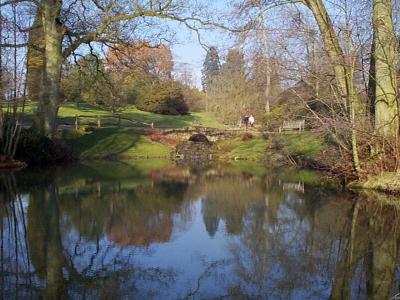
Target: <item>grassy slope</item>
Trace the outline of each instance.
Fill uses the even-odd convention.
[[[214,116],[210,113],[202,112],[194,112],[189,115],[183,116],[179,116],[161,115],[138,110],[133,106],[129,106],[119,113],[122,118],[126,118],[138,122],[137,125],[128,121],[122,120],[121,125],[130,125],[145,126],[141,123],[148,123],[146,124],[154,123],[155,128],[179,128],[192,126],[193,121],[198,121],[203,127],[222,128],[225,126],[215,120]],[[116,125],[118,122],[118,118],[110,112],[101,108],[82,103],[77,106],[74,104],[67,103],[60,108],[59,112],[60,122],[63,123],[74,124],[76,115],[95,116],[101,116],[102,124],[107,125]],[[93,123],[96,122],[96,118],[83,118],[79,121],[83,124]]]
[[[168,157],[172,149],[170,146],[152,141],[145,136],[141,135],[133,129],[113,128],[101,128],[92,133],[85,133],[82,131],[75,131],[65,134],[66,143],[83,159],[96,159],[109,157],[129,159],[130,158],[151,158]],[[218,128],[222,128],[225,126],[220,124],[211,113],[201,112],[195,112],[185,116],[177,116],[161,115],[138,110],[133,106],[128,106],[122,111],[118,113],[122,116],[121,125],[139,127],[147,126],[142,123],[154,123],[155,128],[182,128],[192,126],[194,121],[205,127]],[[97,115],[101,117],[102,126],[113,125],[118,125],[118,115],[113,115],[111,112],[96,106],[84,103],[66,103],[59,110],[59,124],[75,124],[75,115],[89,116],[78,119],[80,125],[96,125],[97,119]],[[36,107],[36,103],[28,103],[25,109],[26,119],[32,121]],[[135,122],[123,120],[124,117]]]
[[[215,148],[218,153],[218,156],[222,159],[235,159],[233,158],[241,159],[258,160],[262,159],[265,155],[265,151],[267,146],[267,141],[259,134],[253,134],[254,138],[252,140],[244,141],[241,140],[241,136],[232,139],[220,141],[216,144]]]
[[[385,192],[389,192],[400,193],[400,173],[388,172],[381,175],[368,177],[368,180],[360,182],[361,181],[349,183],[349,188],[360,189],[368,189],[380,191]]]
[[[282,134],[276,137],[277,142],[281,147],[283,154],[288,154],[294,157],[299,157],[311,160],[317,161],[320,157],[321,153],[326,149],[326,145],[323,138],[311,132],[305,132],[301,133],[288,133]]]
[[[171,150],[169,146],[154,142],[145,136],[141,135],[136,131],[132,129],[104,128],[95,131],[91,133],[82,133],[66,135],[65,139],[68,145],[70,145],[75,152],[79,153],[82,159],[97,159],[109,157],[129,159],[130,158],[153,158],[168,157]]]

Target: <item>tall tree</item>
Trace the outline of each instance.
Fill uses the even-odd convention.
[[[106,44],[125,43],[140,40],[145,40],[152,44],[156,44],[165,39],[171,40],[174,36],[173,28],[169,26],[170,22],[179,22],[188,28],[198,30],[202,28],[210,28],[216,24],[203,6],[194,2],[184,6],[180,0],[162,0],[158,2],[142,0],[131,3],[121,0],[107,0],[101,1],[91,0],[72,4],[69,0],[48,0],[28,1],[9,1],[2,3],[1,7],[12,5],[29,5],[31,11],[37,12],[35,26],[18,26],[23,32],[30,31],[30,42],[22,42],[18,45],[12,45],[8,43],[2,43],[0,47],[23,47],[28,46],[28,52],[32,58],[36,45],[43,45],[43,81],[40,85],[40,98],[38,111],[41,133],[47,136],[54,136],[56,129],[56,122],[59,107],[61,103],[60,94],[61,71],[64,63],[73,54],[82,55],[76,51],[83,45],[92,49],[96,43]],[[41,23],[43,38],[35,41],[36,29],[40,28]],[[32,59],[28,61],[32,64]]]
[[[219,57],[217,49],[214,47],[210,47],[207,53],[203,64],[202,75],[202,83],[203,91],[207,93],[208,87],[214,76],[215,77],[221,74],[221,66]]]
[[[258,8],[258,15],[256,19],[257,35],[260,41],[260,53],[263,57],[263,65],[265,69],[265,75],[264,98],[264,108],[266,113],[270,112],[270,106],[271,98],[273,97],[271,89],[271,74],[272,76],[271,67],[271,61],[269,51],[270,50],[267,32],[267,28],[265,22],[265,12],[266,6],[264,0],[257,0],[256,4]]]
[[[135,42],[128,45],[115,45],[107,52],[106,66],[113,71],[118,72],[129,72],[135,70],[142,73],[159,78],[161,80],[172,80],[173,61],[172,52],[169,46],[161,44],[162,45],[153,46],[147,42]]]
[[[373,43],[372,48],[370,78],[372,103],[374,104],[374,114],[375,129],[378,134],[384,137],[397,140],[399,128],[399,123],[397,95],[397,51],[392,12],[392,0],[373,0]]]
[[[245,113],[247,113],[246,109],[254,109],[254,102],[249,92],[249,88],[246,76],[245,60],[242,52],[237,49],[230,49],[224,63],[221,68],[221,75],[213,77],[213,81],[208,84],[208,91],[211,102],[211,107],[224,122],[233,122],[237,120]]]
[[[354,64],[346,59],[337,34],[334,28],[334,25],[322,0],[301,0],[300,2],[310,9],[318,25],[322,38],[325,50],[328,56],[333,63],[337,88],[339,97],[344,101],[343,105],[345,106],[352,128],[352,134],[351,139],[353,163],[355,171],[358,173],[360,172],[360,165],[357,146],[357,139],[355,125],[355,107],[357,100],[357,95],[354,76]]]
[[[35,19],[33,23],[32,28],[29,34],[28,42],[27,65],[27,89],[29,98],[34,101],[39,101],[41,96],[41,88],[43,84],[44,68],[44,41],[42,21],[42,12],[38,9],[36,13]]]
[[[256,52],[253,57],[252,67],[251,69],[252,77],[252,81],[257,91],[262,94],[265,112],[269,112],[274,100],[275,100],[282,91],[280,78],[279,71],[279,64],[277,59],[271,59],[267,57],[262,53]]]

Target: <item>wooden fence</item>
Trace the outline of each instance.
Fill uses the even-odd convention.
[[[101,128],[103,123],[102,118],[105,119],[115,119],[116,121],[115,125],[114,126],[122,127],[122,121],[125,121],[129,123],[133,126],[141,127],[145,127],[147,126],[151,128],[154,128],[154,124],[153,122],[149,123],[141,122],[119,115],[107,115],[103,116],[97,115],[75,115],[75,119],[74,123],[75,129],[79,129],[79,127],[83,122],[80,121],[83,119],[88,120],[86,119],[93,120],[93,121],[97,127],[97,128]],[[65,124],[68,125],[73,125],[71,124]]]

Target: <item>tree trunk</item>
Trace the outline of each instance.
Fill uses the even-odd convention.
[[[373,42],[371,46],[369,77],[368,86],[368,110],[370,122],[373,127],[375,127],[375,101],[376,87],[375,80],[376,76],[375,69],[375,47]]]
[[[350,64],[346,64],[345,57],[339,42],[339,39],[334,29],[333,24],[322,1],[323,0],[303,0],[303,2],[312,12],[320,30],[323,39],[324,49],[334,66],[335,77],[339,96],[341,102],[344,106],[350,121],[352,129],[352,135],[351,139],[352,145],[353,166],[356,173],[359,174],[360,168],[357,146],[357,137],[355,127],[355,115],[358,113],[355,111],[357,100],[357,93],[355,89],[354,78],[354,67]]]
[[[33,29],[29,33],[28,47],[27,60],[27,87],[29,99],[35,101],[39,101],[41,98],[41,93],[43,84],[44,70],[45,65],[44,54],[44,36],[42,22],[42,14],[38,8],[33,25]]]
[[[54,137],[56,130],[57,117],[60,100],[60,87],[62,63],[63,63],[62,49],[63,27],[60,23],[59,18],[61,6],[61,0],[43,0],[42,5],[44,40],[45,52],[44,56],[45,60],[45,68],[41,101],[39,107],[40,125],[41,133],[46,136]]]
[[[369,225],[368,243],[369,247],[366,261],[367,289],[367,293],[368,299],[374,300],[385,299],[390,299],[393,291],[393,284],[396,268],[396,263],[398,259],[398,235],[394,227],[387,230],[383,231],[382,225],[384,222],[381,218],[377,218],[374,214],[369,218],[368,227]],[[393,220],[394,225],[397,220]],[[385,231],[385,235],[381,233]]]
[[[266,113],[270,113],[270,107],[271,85],[271,65],[269,53],[269,47],[268,42],[267,29],[265,25],[264,12],[265,8],[265,4],[261,3],[259,9],[258,21],[259,31],[259,39],[261,40],[262,52],[264,55],[263,60],[265,63],[265,67],[266,71],[265,75],[266,79],[264,91],[264,109]]]
[[[399,123],[397,99],[396,58],[396,50],[394,28],[392,16],[392,0],[374,0],[373,5],[373,26],[374,30],[373,39],[373,50],[372,61],[374,64],[372,65],[374,78],[372,78],[372,85],[374,93],[373,97],[373,101],[375,108],[375,129],[378,134],[386,138],[397,141],[399,127]]]
[[[65,285],[63,273],[63,270],[65,259],[63,255],[63,251],[60,230],[60,226],[59,222],[60,218],[60,214],[57,199],[57,194],[56,187],[53,183],[45,194],[45,198],[42,200],[45,202],[48,215],[48,224],[46,239],[46,280],[47,285],[44,294],[44,299],[61,299],[65,294]]]
[[[346,110],[348,110],[349,101],[349,97],[348,84],[349,79],[346,73],[344,54],[340,46],[339,40],[337,35],[334,29],[333,24],[322,1],[323,0],[304,0],[305,5],[311,10],[317,23],[321,33],[324,45],[324,49],[328,56],[331,60],[334,66],[335,77],[337,85],[338,91],[339,96],[345,106]]]
[[[1,141],[4,137],[4,122],[3,105],[1,102],[5,100],[4,98],[3,73],[3,52],[1,46],[0,48],[0,139]],[[3,30],[3,23],[2,10],[0,6],[0,42],[2,42]]]

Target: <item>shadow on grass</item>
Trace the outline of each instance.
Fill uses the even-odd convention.
[[[139,142],[140,136],[136,131],[127,129],[106,128],[104,129],[97,130],[92,133],[84,135],[78,138],[70,140],[69,144],[74,151],[80,153],[82,158],[104,158],[116,156],[126,151],[137,144]]]

